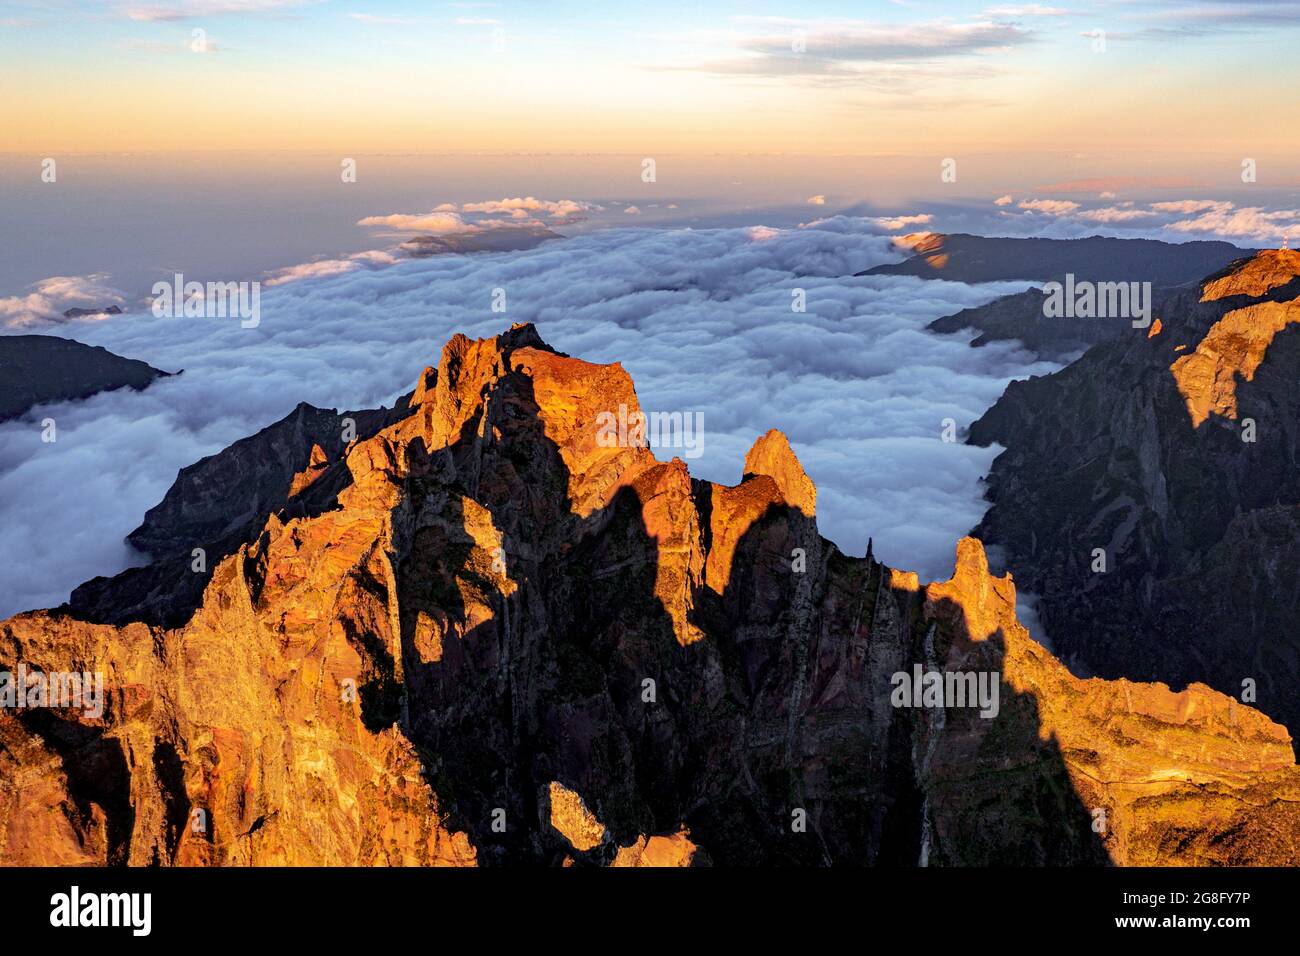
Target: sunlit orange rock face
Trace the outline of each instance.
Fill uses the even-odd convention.
[[[1236,264],[1204,282],[1201,287],[1201,302],[1208,302],[1243,296],[1250,298],[1260,298],[1293,281],[1300,272],[1300,251],[1287,249],[1269,249],[1260,252],[1248,259]]]
[[[1300,726],[1300,607],[1293,598],[1300,580],[1300,468],[1300,260],[1290,251],[1268,250],[1238,260],[1199,281],[1171,289],[1153,301],[1163,332],[1152,338],[1138,329],[1099,345],[1059,372],[1014,383],[970,430],[972,443],[1003,446],[985,485],[991,507],[973,533],[991,546],[1020,588],[1036,598],[1038,617],[1053,650],[1079,674],[1164,682],[1175,688],[1206,684],[1256,708],[1298,735]]]
[[[774,428],[758,439],[746,456],[743,470],[745,475],[765,475],[772,478],[784,503],[801,511],[810,517],[816,514],[816,488],[796,458],[786,436]]]
[[[1015,621],[1015,586],[990,574],[979,542],[961,541],[953,580],[924,588],[913,574],[844,554],[816,533],[815,489],[783,434],[760,436],[731,487],[693,479],[682,461],[659,462],[647,447],[601,440],[600,413],[639,408],[627,373],[554,353],[528,325],[489,339],[454,338],[395,412],[327,454],[309,428],[289,470],[253,538],[222,559],[181,625],[93,623],[66,610],[21,614],[0,624],[0,667],[102,672],[106,701],[102,719],[66,710],[0,712],[0,862],[195,865],[548,865],[610,866],[1216,862],[1295,862],[1297,777],[1285,731],[1258,712],[1207,689],[1075,679]],[[1002,692],[998,714],[892,705],[893,675],[922,668],[990,670]],[[112,605],[124,583],[97,589],[98,607]],[[182,487],[165,514],[187,515]],[[214,527],[228,505],[209,502]]]
[[[1176,694],[1167,685],[1075,678],[1018,623],[1015,614],[1016,589],[1010,579],[991,576],[981,543],[968,537],[959,542],[954,578],[926,589],[924,617],[944,623],[939,632],[959,635],[948,648],[948,666],[980,669],[1001,663],[1006,711],[1002,727],[958,710],[923,731],[928,774],[937,779],[930,801],[946,809],[934,814],[937,838],[958,842],[969,823],[967,806],[995,802],[1000,788],[1024,770],[1006,753],[1002,733],[1037,734],[1039,745],[1057,753],[1074,807],[1068,811],[1089,822],[1094,837],[1112,861],[1129,865],[1293,864],[1300,855],[1300,779],[1287,730],[1253,709],[1198,683]]]
[[[606,836],[606,829],[590,812],[580,796],[554,780],[548,788],[550,807],[550,825],[565,837],[575,850],[588,851],[599,845]]]
[[[308,467],[295,475],[289,489],[288,496],[293,497],[309,487],[328,468],[328,460],[325,453],[318,444],[313,444],[310,455]]]
[[[548,788],[551,827],[565,838],[576,853],[587,854],[606,848],[611,838],[609,832],[589,810],[580,795],[553,781]],[[695,864],[698,847],[690,840],[688,831],[684,827],[677,832],[663,835],[638,835],[632,843],[617,848],[613,858],[607,865],[617,868],[657,867],[687,867]],[[572,865],[574,857],[566,857],[564,865]]]
[[[1239,381],[1251,382],[1276,335],[1289,325],[1300,322],[1300,304],[1293,301],[1259,303],[1231,311],[1213,325],[1193,351],[1177,359],[1170,369],[1185,400],[1193,425],[1198,427],[1212,414],[1228,419],[1237,420],[1237,390]]]
[[[946,237],[942,234],[930,232],[921,232],[917,233],[910,233],[893,239],[893,245],[898,248],[910,250],[919,254],[933,251],[941,247]]]
[[[1291,324],[1300,324],[1300,306],[1293,296],[1283,301],[1258,301],[1280,291],[1300,277],[1300,252],[1293,250],[1265,250],[1202,283],[1200,302],[1238,304],[1217,318],[1191,352],[1178,358],[1170,368],[1194,426],[1198,427],[1212,414],[1227,419],[1237,420],[1237,382],[1250,382],[1278,334]]]

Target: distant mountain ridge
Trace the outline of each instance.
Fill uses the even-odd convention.
[[[1036,282],[1065,281],[1068,273],[1080,281],[1103,282],[1152,283],[1152,300],[1160,303],[1176,287],[1202,278],[1253,252],[1225,242],[1168,243],[1155,240],[1094,237],[1082,239],[1018,239],[927,233],[905,236],[897,242],[915,253],[903,262],[881,265],[857,275],[910,275],[923,278],[970,282],[1027,280]],[[1127,318],[1061,318],[1047,315],[1044,292],[1033,288],[931,321],[929,330],[947,335],[971,328],[979,333],[970,344],[976,348],[998,340],[1017,340],[1042,357],[1063,361],[1099,342],[1134,333]]]
[[[1073,273],[1077,278],[1095,281],[1149,281],[1158,286],[1177,285],[1200,279],[1239,258],[1258,252],[1220,241],[1193,241],[1185,243],[1167,243],[1159,240],[1094,237],[1071,239],[985,237],[961,233],[951,234],[930,233],[906,237],[914,254],[900,263],[882,264],[855,275],[906,275],[970,283],[1023,280],[1046,282]]]
[[[561,235],[543,226],[515,226],[493,228],[474,232],[437,235],[418,235],[401,243],[399,249],[415,259],[440,255],[519,251],[534,248],[550,240],[565,238]]]
[[[0,335],[0,421],[19,417],[36,405],[53,402],[83,399],[100,392],[126,387],[139,390],[161,377],[173,374],[152,367],[144,362],[115,355],[102,347],[86,345],[71,339],[45,335]]]

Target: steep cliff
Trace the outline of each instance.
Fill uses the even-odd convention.
[[[1178,686],[1197,680],[1249,701],[1295,730],[1300,719],[1300,501],[1300,259],[1296,252],[1269,250],[1238,262],[1163,303],[1153,327],[1098,346],[1057,374],[1017,383],[971,428],[970,441],[1005,445],[988,478],[990,509],[975,534],[999,548],[1021,585],[1040,596],[1039,613],[1054,648],[1077,672],[1165,681]]]

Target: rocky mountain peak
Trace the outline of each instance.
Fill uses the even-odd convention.
[[[1201,302],[1209,302],[1237,296],[1259,298],[1293,281],[1300,276],[1300,251],[1289,249],[1264,249],[1251,256],[1238,260],[1219,273],[1206,280],[1202,285]]]
[[[510,371],[509,357],[515,350],[540,346],[545,347],[533,326],[517,324],[508,331],[495,337],[473,340],[459,333],[453,336],[443,348],[436,372],[424,369],[412,397],[412,403],[418,407],[419,430],[427,448],[439,447],[457,436],[470,422],[481,418],[486,394],[491,386]]]
[[[287,497],[293,498],[312,485],[326,470],[329,464],[328,457],[319,444],[313,442],[307,467],[295,475],[291,483]]]
[[[899,248],[909,250],[917,254],[932,252],[940,248],[946,238],[944,234],[933,232],[919,232],[906,234],[893,240],[893,245]]]
[[[422,405],[431,400],[434,394],[438,377],[436,367],[426,366],[421,373],[417,380],[416,386],[412,393],[409,404],[413,407],[418,405]]]
[[[753,475],[766,475],[774,480],[785,503],[798,509],[811,518],[815,513],[816,501],[816,487],[807,475],[792,448],[786,434],[773,428],[754,442],[744,461],[743,475],[747,478]]]
[[[983,641],[999,631],[1005,631],[1013,625],[1019,627],[1016,617],[1016,591],[1010,575],[999,577],[991,575],[983,543],[972,537],[963,537],[957,544],[954,574],[948,582],[932,583],[926,589],[927,611],[932,615],[942,614],[945,606],[961,612],[963,620],[950,622],[960,625],[971,641]]]

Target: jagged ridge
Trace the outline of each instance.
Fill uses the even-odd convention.
[[[453,339],[392,422],[312,466],[314,438],[299,454],[330,499],[308,513],[285,506],[260,519],[260,532],[218,564],[194,614],[179,627],[91,624],[66,611],[25,613],[0,624],[0,664],[103,671],[110,699],[102,721],[62,713],[0,714],[0,861],[162,864],[771,863],[962,864],[1294,862],[1297,777],[1286,732],[1261,714],[1207,689],[1076,680],[1017,624],[1012,581],[991,576],[979,542],[963,540],[952,581],[922,588],[914,575],[845,555],[816,533],[813,487],[783,435],[768,433],[747,456],[743,481],[732,488],[692,479],[682,461],[658,462],[646,447],[607,447],[597,440],[596,414],[637,400],[622,367],[593,365],[551,351],[528,325],[487,340]],[[892,675],[915,665],[1000,673],[1000,714],[892,707]]]

